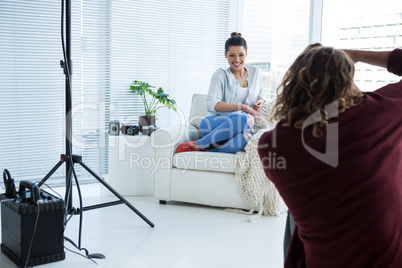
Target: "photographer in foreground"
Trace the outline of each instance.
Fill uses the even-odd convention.
[[[350,267],[402,267],[402,82],[387,85],[372,92],[361,92],[353,82],[354,70],[354,63],[359,61],[387,68],[388,71],[398,75],[402,75],[402,49],[384,52],[349,50],[339,50],[315,44],[307,47],[296,60],[285,75],[274,111],[274,119],[282,119],[273,131],[266,132],[259,140],[259,154],[266,174],[274,183],[287,205],[295,223],[295,228],[291,238],[285,261],[285,267],[329,268]],[[268,154],[285,158],[286,168],[281,170],[263,164]]]

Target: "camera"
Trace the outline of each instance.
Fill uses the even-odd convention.
[[[121,130],[122,130],[122,134],[127,135],[138,135],[139,133],[139,126],[135,125],[124,125],[123,123]]]
[[[120,129],[120,122],[118,121],[110,121],[109,124],[109,135],[119,135]]]

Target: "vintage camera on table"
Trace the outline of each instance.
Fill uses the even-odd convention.
[[[119,135],[120,131],[120,122],[116,120],[114,121],[110,121],[109,124],[109,135]]]
[[[153,132],[157,129],[159,129],[158,127],[151,125],[147,126],[143,126],[127,124],[121,124],[121,127],[119,121],[115,120],[116,121],[110,121],[109,124],[109,135],[120,135],[120,130],[123,135],[137,135],[139,134],[146,135],[150,136],[152,132]]]
[[[140,130],[139,127],[140,126],[134,125],[126,125],[122,124],[121,130],[123,135],[138,135]]]
[[[121,133],[124,135],[138,135],[140,131],[140,129],[138,125],[123,124],[122,123],[120,127],[120,122],[116,120],[114,121],[110,121],[109,124],[109,135],[119,135],[121,130]]]
[[[158,130],[158,128],[152,125],[147,126],[146,124],[146,126],[142,126],[141,125],[140,130],[143,135],[146,135],[150,136],[152,132],[154,132],[157,128]]]

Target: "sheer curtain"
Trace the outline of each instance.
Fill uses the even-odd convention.
[[[100,176],[107,174],[108,122],[115,119],[136,124],[143,109],[138,97],[131,94],[128,89],[131,82],[135,80],[145,81],[157,87],[161,87],[177,102],[180,113],[188,118],[192,93],[207,93],[210,78],[215,69],[227,65],[224,56],[224,43],[230,33],[242,26],[238,22],[242,1],[221,0],[215,1],[146,1],[102,0],[84,1],[72,1],[72,49],[73,71],[72,79],[73,101],[73,153],[82,155],[85,163]],[[59,63],[62,58],[60,35],[60,19],[61,1],[42,0],[38,1],[0,1],[0,128],[0,169],[9,169],[15,180],[27,179],[38,182],[57,162],[61,154],[65,152],[64,137],[65,112],[64,75]],[[157,115],[157,126],[180,124],[178,114],[170,110],[161,108]],[[55,184],[64,182],[64,165],[47,182]],[[91,178],[77,166],[76,170],[83,180]]]

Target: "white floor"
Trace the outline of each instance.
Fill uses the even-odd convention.
[[[65,260],[38,266],[45,268],[95,267],[116,268],[224,268],[228,267],[233,268],[276,268],[283,267],[283,259],[282,250],[284,226],[286,219],[285,215],[278,217],[263,217],[255,223],[248,222],[249,216],[225,212],[222,208],[214,208],[177,202],[169,202],[165,205],[161,205],[151,196],[125,197],[156,226],[152,228],[124,204],[84,212],[82,239],[82,246],[88,249],[90,253],[103,253],[107,259],[97,260],[98,266],[89,260],[67,251]],[[84,206],[96,204],[106,201],[112,201],[117,199],[108,196],[105,189],[97,184],[83,186]],[[65,235],[77,242],[78,236],[78,216],[73,216],[67,226]],[[0,253],[0,268],[13,268],[17,266],[8,259],[4,254]],[[74,250],[72,246],[66,242],[65,246]],[[63,189],[56,189],[63,194]],[[79,205],[74,203],[75,208]]]

